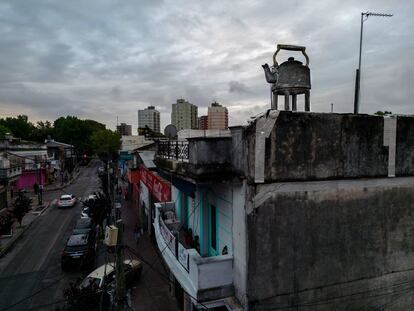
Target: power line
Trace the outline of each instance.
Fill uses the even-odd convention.
[[[352,298],[344,301],[351,301],[363,299],[377,298],[378,297],[391,295],[403,291],[414,289],[414,285],[407,288],[403,288],[396,292],[386,293],[378,293],[373,295],[360,297],[354,297],[359,295],[368,294],[372,292],[379,291],[394,289],[395,290],[406,285],[413,285],[414,280],[404,282],[393,284],[389,286],[380,287],[371,289],[364,291],[357,292],[349,294],[330,297],[323,299],[317,299],[309,301],[305,301],[300,303],[294,304],[287,306],[283,306],[275,307],[271,306],[266,310],[281,310],[294,308],[299,307],[316,306],[333,303],[333,301],[348,298]]]
[[[132,248],[126,245],[125,247],[133,254],[138,258],[148,265],[150,268],[159,274],[166,280],[168,284],[173,284],[171,280],[165,276],[162,272],[158,271],[155,267],[140,255]],[[207,310],[208,310],[207,306],[206,306],[202,303],[196,298],[191,295],[186,291],[183,288],[183,290],[187,295],[193,299],[199,304]]]
[[[48,285],[38,290],[30,295],[25,297],[18,301],[0,310],[1,311],[5,311],[9,310],[14,307],[35,296],[45,290],[53,286],[57,283],[58,283],[66,277],[66,275],[64,275],[60,278],[59,278]],[[82,267],[82,265],[81,265],[69,271],[72,273],[77,271],[81,269]],[[103,251],[105,251],[106,250],[101,250],[99,253]]]
[[[372,277],[363,277],[346,281],[341,282],[337,282],[319,286],[306,288],[296,291],[285,292],[270,296],[260,299],[259,303],[263,302],[264,301],[284,296],[287,296],[295,294],[302,293],[315,290],[319,290],[323,289],[340,285],[342,285],[354,283],[360,281],[375,279],[386,276],[392,275],[398,273],[414,271],[414,267],[411,268],[399,270],[395,270],[378,276]]]

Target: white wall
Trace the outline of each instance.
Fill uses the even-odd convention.
[[[245,308],[247,311],[247,306],[245,305],[246,297],[245,295],[247,290],[247,249],[248,245],[247,236],[247,230],[245,206],[246,190],[246,183],[245,181],[239,186],[234,185],[233,188],[233,242],[234,240],[233,249],[233,282],[235,289],[235,295]]]

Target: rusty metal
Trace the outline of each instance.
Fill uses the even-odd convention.
[[[301,46],[278,44],[277,49],[273,56],[273,66],[270,68],[268,64],[262,66],[265,72],[265,77],[267,82],[272,84],[272,109],[278,109],[278,102],[277,98],[280,94],[285,97],[285,110],[290,110],[290,96],[292,96],[292,110],[297,111],[297,95],[305,94],[305,111],[310,111],[310,96],[311,82],[309,64],[309,58],[306,52],[306,47]],[[288,60],[279,65],[276,58],[278,53],[281,49],[291,51],[301,51],[306,60],[306,66],[301,62],[296,60],[292,57],[289,57]]]

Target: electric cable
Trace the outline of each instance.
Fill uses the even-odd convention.
[[[282,310],[294,308],[299,307],[307,307],[323,305],[333,303],[334,300],[339,300],[344,299],[344,301],[353,301],[363,299],[377,298],[379,297],[391,295],[399,292],[414,289],[414,280],[410,280],[412,281],[407,281],[382,287],[374,288],[369,290],[343,295],[333,297],[329,297],[324,299],[315,299],[311,301],[304,301],[296,304],[292,304],[288,306],[274,306],[274,304],[267,309],[266,306],[262,306],[268,310]],[[382,293],[378,293],[373,295],[360,297],[354,297],[356,296],[366,294],[377,291],[389,290],[393,289],[397,290],[393,292]],[[398,287],[402,287],[405,285],[412,285],[407,288],[398,289]],[[278,304],[284,304],[283,302]]]
[[[9,310],[14,307],[33,297],[47,289],[53,286],[58,283],[66,277],[65,273],[63,276],[57,279],[46,286],[41,288],[33,293],[8,306],[0,310],[1,311],[5,311]],[[82,265],[80,265],[69,271],[71,273],[77,272],[77,271],[82,269],[83,268]],[[97,254],[95,256],[99,254],[101,252],[106,250],[102,250]]]
[[[170,285],[174,285],[172,281],[161,272],[153,266],[150,262],[145,259],[140,255],[133,249],[130,247],[126,245],[125,247],[133,254],[139,259],[141,260],[149,266],[152,270],[156,272],[162,276],[162,278],[166,280],[166,282]],[[208,310],[208,308],[196,298],[183,289],[184,292],[195,301],[207,310]]]

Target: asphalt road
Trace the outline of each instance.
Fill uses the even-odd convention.
[[[0,311],[7,310],[54,310],[63,299],[63,290],[68,287],[69,283],[74,281],[79,277],[85,276],[89,271],[62,272],[60,265],[60,257],[63,249],[76,221],[79,217],[82,205],[78,202],[75,207],[70,209],[58,209],[56,205],[51,205],[41,216],[40,215],[8,254],[0,260]],[[99,190],[99,180],[97,174],[97,169],[100,165],[100,161],[95,161],[88,167],[82,168],[78,179],[72,184],[62,190],[45,193],[45,200],[52,200],[65,193],[70,193],[78,197],[82,197]],[[13,307],[12,305],[21,302]]]

